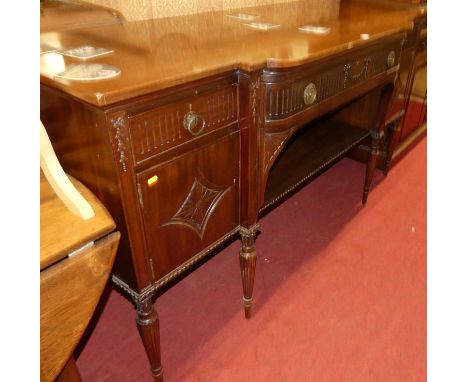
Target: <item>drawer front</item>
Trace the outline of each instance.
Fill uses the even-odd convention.
[[[237,83],[221,89],[184,99],[184,100],[134,115],[129,117],[130,133],[134,163],[138,163],[157,154],[223,127],[237,121],[238,117],[237,96]]]
[[[239,220],[239,133],[236,132],[201,148],[183,155],[169,162],[155,166],[137,175],[147,247],[153,266],[153,278],[159,280],[230,232],[237,228]]]
[[[344,91],[360,84],[398,65],[401,51],[401,40],[382,49],[366,51],[343,58],[321,69],[317,70],[312,66],[294,70],[287,73],[280,73],[277,80],[273,73],[267,73],[264,78],[266,88],[265,103],[265,121],[271,121],[283,119],[339,94]]]

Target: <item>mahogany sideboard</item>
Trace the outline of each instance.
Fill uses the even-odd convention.
[[[388,128],[386,128],[387,135],[382,141],[376,166],[386,173],[412,147],[422,138],[426,135],[427,85],[427,59],[426,55],[427,45],[427,5],[425,1],[419,0],[367,0],[389,6],[403,9],[414,8],[417,3],[418,14],[414,17],[412,29],[405,36],[401,53],[399,73],[395,82],[395,90],[387,110],[386,121]],[[368,152],[368,146],[361,145],[350,153],[350,157],[363,162],[367,162]]]
[[[359,1],[333,1],[309,0],[238,10],[132,22],[95,28],[41,34],[41,116],[58,156],[66,171],[89,187],[110,211],[122,235],[112,279],[135,302],[138,328],[149,359],[154,380],[162,381],[158,317],[153,304],[155,295],[198,265],[219,246],[237,235],[241,236],[240,260],[245,316],[251,315],[256,255],[254,244],[259,216],[296,189],[328,168],[360,144],[369,145],[369,150],[362,199],[366,202],[385,130],[385,113],[394,88],[404,39],[418,13],[416,8],[401,9]],[[112,49],[113,53],[90,61],[117,67],[122,71],[116,78],[98,81],[72,81],[61,78],[60,72],[77,61],[57,51],[85,45]],[[255,25],[245,20],[247,14],[255,17]]]

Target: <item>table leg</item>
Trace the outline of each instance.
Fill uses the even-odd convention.
[[[399,126],[401,119],[402,118],[400,118],[395,121],[393,121],[389,127],[388,132],[389,138],[388,136],[388,141],[386,157],[385,165],[384,170],[384,174],[387,175],[390,168],[391,161],[398,137],[399,130]]]
[[[243,227],[240,228],[240,233],[242,241],[242,245],[239,254],[241,272],[243,288],[243,301],[245,313],[245,318],[251,318],[252,299],[256,265],[256,251],[254,247],[255,236],[258,229],[259,225],[255,224],[248,229]]]
[[[163,370],[161,362],[160,342],[159,319],[156,311],[154,308],[152,301],[152,295],[142,300],[136,302],[136,309],[137,315],[136,320],[140,336],[142,340],[150,363],[152,375],[155,382],[163,382]]]
[[[379,153],[379,146],[382,133],[383,132],[373,131],[371,133],[371,145],[370,150],[369,157],[366,170],[365,183],[362,198],[362,202],[365,206],[368,196],[374,173]]]
[[[362,199],[363,206],[366,204],[375,169],[379,153],[380,144],[383,136],[384,136],[385,120],[386,113],[394,88],[394,84],[390,84],[380,90],[379,103],[375,115],[372,117],[373,121],[371,125],[372,127],[370,131],[371,137],[371,143],[368,162],[367,164],[365,181]]]

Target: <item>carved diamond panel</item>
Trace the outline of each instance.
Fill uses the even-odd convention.
[[[202,238],[211,213],[228,188],[224,189],[211,184],[207,181],[196,177],[189,192],[181,206],[172,218],[166,223],[163,225],[174,224],[182,224],[192,229]]]

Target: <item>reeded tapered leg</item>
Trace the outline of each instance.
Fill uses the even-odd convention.
[[[163,382],[163,370],[161,362],[160,342],[159,323],[159,319],[157,313],[154,308],[151,297],[148,297],[143,300],[136,301],[137,315],[136,320],[138,329],[146,351],[150,363],[152,375],[155,382]]]
[[[243,301],[245,313],[245,318],[251,318],[252,299],[256,264],[256,251],[254,247],[255,236],[259,226],[260,225],[256,224],[247,229],[242,227],[240,229],[240,233],[242,240],[242,246],[239,253],[243,290]]]
[[[362,198],[362,202],[364,205],[366,204],[376,165],[379,152],[378,148],[379,148],[380,141],[383,134],[383,132],[375,131],[371,131],[371,146],[366,171],[365,181],[363,193]]]
[[[388,132],[388,140],[385,165],[384,172],[384,174],[387,175],[390,167],[391,161],[393,156],[393,152],[396,145],[396,143],[398,136],[399,130],[399,126],[401,118],[398,118],[398,119],[392,122],[389,127]]]
[[[381,140],[384,135],[385,123],[385,119],[389,103],[393,93],[394,88],[394,84],[388,84],[375,95],[379,97],[379,102],[374,116],[371,116],[372,122],[370,126],[373,126],[370,131],[371,137],[371,144],[367,166],[364,188],[362,198],[363,205],[366,204],[375,169],[377,162]]]

